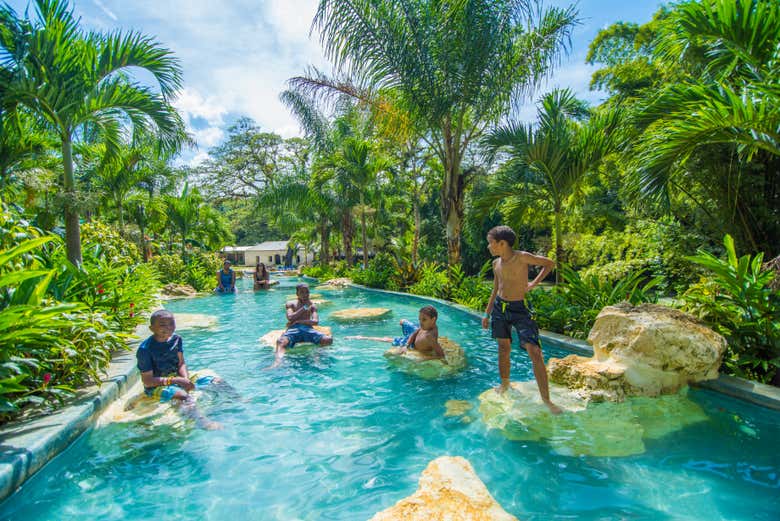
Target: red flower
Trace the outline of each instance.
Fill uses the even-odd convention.
[[[131,311],[129,314],[130,319],[131,318],[134,317],[134,313]]]
[[[134,303],[130,303],[130,307],[132,308],[136,306],[135,305]]]
[[[97,286],[97,290],[99,294],[103,294],[104,292],[103,286],[104,285],[100,284]]]
[[[51,381],[52,376],[51,373],[45,373],[43,376],[43,378],[44,386],[49,384],[48,383]]]

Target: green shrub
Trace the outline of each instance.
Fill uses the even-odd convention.
[[[699,283],[692,286],[683,296],[685,302],[684,310],[697,316],[728,340],[728,351],[724,361],[725,368],[729,373],[765,382],[776,381],[780,363],[780,295],[771,287],[775,276],[773,270],[762,268],[763,254],[737,257],[732,236],[725,235],[726,260],[722,260],[703,250],[688,259],[706,269],[709,273]]]
[[[348,275],[355,283],[382,289],[396,290],[400,288],[395,278],[396,272],[396,264],[392,256],[388,253],[382,252],[369,261],[368,267],[364,269],[356,267],[349,271]]]
[[[185,264],[180,255],[176,254],[164,254],[155,256],[151,260],[151,264],[154,268],[162,284],[167,284],[171,283],[178,284],[182,284],[186,282]]]
[[[109,321],[103,313],[90,311],[84,302],[62,303],[53,297],[57,290],[58,271],[47,264],[49,251],[59,252],[62,248],[61,239],[53,236],[35,237],[40,232],[30,228],[9,238],[4,232],[11,228],[25,229],[25,225],[3,207],[0,218],[4,225],[3,246],[0,252],[0,342],[3,347],[0,351],[0,421],[6,421],[19,414],[23,407],[32,404],[53,404],[71,393],[73,388],[98,379],[110,361],[112,352],[127,347],[124,336],[111,330]],[[46,250],[45,245],[55,245],[54,249]],[[24,265],[24,269],[19,269],[20,262]]]
[[[189,284],[198,291],[207,291],[216,287],[216,274],[221,268],[224,261],[217,253],[200,251],[189,255],[186,270],[186,278],[185,283]]]
[[[82,253],[84,257],[103,258],[115,264],[135,265],[139,263],[141,259],[138,247],[133,243],[125,239],[112,227],[97,221],[81,225]]]
[[[485,275],[491,268],[493,261],[489,260],[483,264],[480,273],[476,276],[467,276],[460,266],[456,266],[450,269],[448,288],[447,290],[449,299],[460,304],[483,312],[489,301],[493,286],[491,282],[485,281]]]
[[[653,290],[661,281],[660,276],[647,280],[645,272],[641,271],[630,273],[617,282],[602,282],[594,275],[582,276],[567,265],[561,265],[561,270],[564,282],[547,292],[538,289],[528,294],[529,303],[534,310],[537,322],[540,327],[577,338],[586,338],[595,321],[596,317],[603,307],[626,301],[636,305],[647,302],[657,302],[657,295]]]
[[[419,281],[409,287],[409,292],[418,295],[430,296],[443,299],[449,297],[449,283],[446,272],[438,264],[431,262],[424,262],[420,268]]]

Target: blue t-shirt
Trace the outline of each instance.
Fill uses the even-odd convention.
[[[221,282],[224,289],[229,290],[232,286],[233,271],[234,270],[230,269],[226,274],[223,269],[219,271]]]
[[[136,353],[137,361],[137,366],[140,372],[144,372],[153,371],[153,376],[160,377],[178,373],[179,365],[178,353],[183,352],[183,345],[182,338],[174,333],[170,339],[164,342],[160,342],[156,340],[151,336],[141,343]]]

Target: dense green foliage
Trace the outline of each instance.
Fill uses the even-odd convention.
[[[685,310],[691,312],[727,338],[729,346],[724,362],[727,368],[735,374],[765,382],[772,381],[777,384],[780,365],[780,293],[771,286],[776,275],[774,271],[762,265],[763,255],[737,257],[733,239],[728,234],[724,240],[727,257],[722,260],[705,251],[688,259],[708,270],[707,274],[684,294]]]

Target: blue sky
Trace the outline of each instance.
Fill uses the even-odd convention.
[[[278,99],[287,79],[300,74],[311,64],[328,71],[328,66],[315,35],[309,38],[309,28],[319,0],[70,0],[85,27],[96,30],[137,30],[155,37],[181,59],[184,71],[184,88],[176,104],[200,146],[183,154],[183,160],[194,164],[205,158],[208,150],[223,139],[227,127],[240,116],[251,116],[262,128],[288,136],[299,135],[298,125]],[[584,99],[596,103],[604,96],[587,90],[592,68],[584,63],[588,45],[599,29],[619,20],[641,23],[648,22],[661,3],[654,0],[580,0],[578,6],[582,23],[574,30],[571,53],[556,71],[545,88],[571,87]],[[520,117],[533,118],[534,104],[529,102],[519,113]],[[9,5],[19,13],[24,12],[27,1],[9,0]],[[544,4],[564,6],[572,3],[563,0],[547,0]]]

